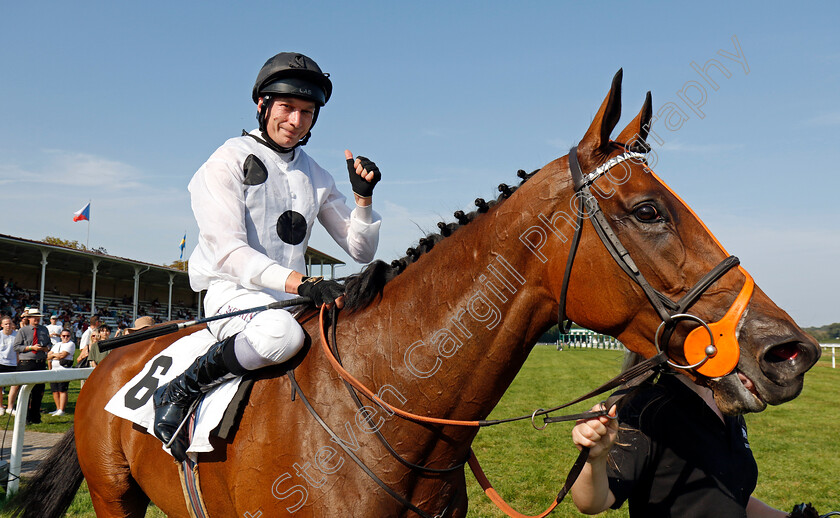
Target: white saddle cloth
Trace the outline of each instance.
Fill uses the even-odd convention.
[[[139,425],[153,435],[154,411],[152,395],[155,390],[186,370],[198,357],[206,353],[217,340],[208,330],[204,329],[176,341],[149,361],[139,373],[113,396],[105,408],[108,412]],[[242,377],[236,377],[221,384],[205,394],[196,412],[197,425],[187,453],[211,452],[213,448],[209,440],[210,432],[217,427],[223,416],[226,409],[234,397],[241,382]],[[171,454],[168,448],[162,448]]]

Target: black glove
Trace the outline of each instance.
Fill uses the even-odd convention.
[[[321,277],[304,277],[303,281],[298,288],[298,293],[300,296],[310,298],[315,305],[319,307],[324,304],[333,304],[335,300],[344,294],[344,286],[336,281],[329,280],[325,280]]]
[[[367,181],[356,173],[355,159],[347,159],[347,163],[350,180],[353,192],[362,197],[371,197],[374,187],[381,179],[381,174],[375,163],[367,158],[359,155],[357,158],[360,162],[361,167],[368,172],[374,173],[371,181]]]
[[[788,516],[792,518],[819,518],[819,513],[812,507],[810,503],[803,503],[795,506],[791,512]]]

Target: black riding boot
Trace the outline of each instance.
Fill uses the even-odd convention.
[[[192,403],[204,394],[227,379],[243,374],[248,371],[242,367],[236,359],[233,349],[235,335],[213,345],[204,355],[198,358],[181,374],[155,391],[153,398],[155,412],[154,433],[165,445],[170,442],[178,428],[187,416]],[[174,442],[170,446],[173,456],[180,461],[185,460],[188,446],[185,430],[183,428]]]

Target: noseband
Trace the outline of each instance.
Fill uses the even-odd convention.
[[[662,321],[655,334],[654,341],[658,353],[666,350],[672,334],[680,321],[693,321],[700,325],[689,333],[683,344],[684,355],[689,364],[683,365],[669,359],[668,364],[674,368],[686,370],[692,369],[706,377],[719,377],[730,373],[737,365],[740,355],[736,332],[738,325],[753,292],[754,283],[751,277],[739,264],[739,259],[734,256],[729,256],[703,276],[679,301],[675,302],[649,284],[609,224],[590,188],[597,179],[622,162],[632,160],[642,164],[649,173],[654,174],[647,166],[644,153],[628,151],[609,160],[588,174],[582,172],[577,156],[577,145],[569,151],[569,165],[576,195],[584,202],[578,205],[577,223],[572,241],[564,275],[559,304],[561,332],[567,333],[572,321],[566,319],[565,304],[571,270],[579,243],[584,218],[589,219],[604,246],[619,266],[642,290]],[[745,275],[745,282],[739,294],[723,318],[717,322],[709,323],[687,311],[714,283],[735,266]],[[693,213],[683,201],[684,206]]]

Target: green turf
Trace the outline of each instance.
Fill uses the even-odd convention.
[[[789,403],[747,416],[751,443],[760,471],[758,486],[755,495],[771,505],[788,512],[795,503],[810,501],[823,513],[840,508],[840,501],[835,500],[837,476],[840,471],[840,434],[836,433],[840,415],[840,406],[836,399],[840,382],[840,368],[832,370],[829,354],[808,374],[802,396]],[[499,492],[513,507],[526,514],[538,514],[552,502],[577,454],[570,437],[571,423],[552,424],[544,431],[536,431],[527,421],[483,428],[473,446],[486,474]],[[621,366],[622,354],[617,351],[569,349],[557,353],[553,347],[537,346],[490,418],[508,417],[528,413],[539,407],[550,407],[586,392],[615,375]],[[468,471],[467,476],[471,518],[505,517],[485,496]],[[67,516],[89,518],[95,516],[84,483]],[[69,427],[72,415],[59,418],[44,416],[42,425],[28,426],[27,430],[48,431],[66,431]],[[568,498],[551,516],[556,517],[580,516]],[[74,408],[79,384],[71,384],[69,410]],[[626,508],[601,515],[610,518],[627,516]],[[47,392],[43,409],[50,411],[55,408]],[[589,409],[593,401],[571,407],[570,411]],[[157,508],[150,508],[147,518],[164,516]]]

